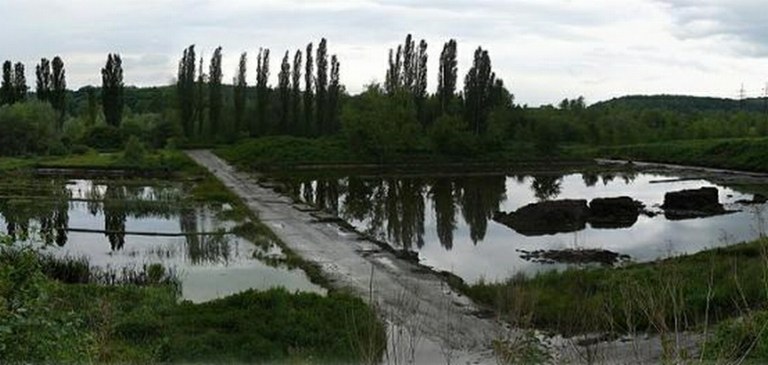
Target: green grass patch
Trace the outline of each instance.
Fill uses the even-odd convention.
[[[648,144],[597,148],[592,151],[594,155],[603,157],[698,166],[761,172],[768,172],[768,138],[743,138],[739,139],[720,139],[676,141]]]
[[[359,156],[355,156],[347,147],[345,140],[330,138],[321,138],[317,139],[285,136],[276,136],[244,140],[239,143],[216,150],[218,155],[239,167],[249,169],[262,166],[289,166],[303,164],[334,163],[354,163],[365,162]]]
[[[392,151],[385,156],[377,156],[364,152],[355,152],[346,140],[339,137],[315,139],[283,136],[273,136],[245,140],[233,145],[222,147],[215,150],[216,154],[234,165],[246,170],[259,169],[277,170],[300,166],[321,165],[325,167],[365,165],[396,165],[449,166],[456,169],[456,164],[482,164],[490,166],[503,166],[522,163],[549,163],[553,161],[585,161],[584,154],[572,154],[570,149],[561,150],[557,155],[543,155],[530,143],[510,142],[483,148],[478,147],[473,152],[464,154],[443,154],[436,152],[425,144],[406,151]]]
[[[672,258],[651,263],[635,264],[620,268],[573,269],[560,272],[546,272],[530,278],[517,277],[498,283],[481,282],[464,287],[463,291],[476,300],[495,309],[498,313],[519,325],[546,329],[566,334],[573,334],[597,331],[628,333],[638,331],[661,332],[699,328],[707,322],[711,323],[741,315],[752,309],[763,308],[768,302],[768,239],[754,242],[713,249],[688,256]]]

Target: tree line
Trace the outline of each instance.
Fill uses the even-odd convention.
[[[351,96],[340,82],[340,60],[329,52],[326,38],[301,48],[282,52],[273,71],[270,49],[260,48],[253,61],[246,52],[240,53],[231,84],[223,79],[223,49],[218,46],[207,60],[193,44],[182,51],[175,85],[145,88],[125,87],[121,55],[109,54],[101,71],[102,84],[68,91],[64,61],[59,56],[41,59],[34,69],[35,80],[34,91],[28,85],[24,63],[4,61],[0,86],[0,154],[24,154],[92,148],[120,149],[131,136],[151,147],[185,144],[229,143],[246,138],[280,135],[341,140],[352,151],[386,160],[389,155],[423,151],[463,157],[498,150],[512,144],[532,144],[542,154],[555,153],[560,142],[607,145],[693,138],[750,137],[768,135],[768,100],[731,101],[669,96],[635,97],[587,105],[582,96],[535,108],[515,104],[514,96],[494,70],[489,50],[478,47],[473,50],[472,63],[461,73],[458,67],[459,44],[453,38],[443,43],[436,63],[438,68],[435,91],[428,92],[429,44],[408,33],[403,42],[389,50],[386,69],[382,71],[383,83],[367,84],[362,92]],[[271,72],[277,73],[277,84],[269,84]]]
[[[184,135],[189,140],[210,137],[212,133],[222,140],[231,140],[244,136],[253,137],[276,134],[293,135],[310,137],[336,134],[339,130],[340,101],[344,90],[340,82],[340,63],[336,55],[329,56],[327,40],[322,38],[315,51],[313,43],[309,43],[303,54],[301,49],[294,52],[292,58],[290,50],[284,53],[279,67],[277,88],[273,88],[269,83],[270,69],[270,49],[261,47],[256,57],[255,83],[249,88],[248,73],[248,53],[241,53],[232,86],[231,108],[225,107],[224,89],[222,77],[222,47],[215,48],[209,63],[208,73],[204,72],[204,59],[197,56],[194,44],[185,49],[179,62],[176,86],[178,112]]]

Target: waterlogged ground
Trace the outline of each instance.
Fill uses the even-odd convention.
[[[302,270],[291,267],[284,262],[285,257],[280,247],[266,237],[259,237],[256,243],[232,233],[233,228],[243,223],[242,218],[237,222],[229,218],[232,207],[227,205],[194,203],[187,193],[190,184],[149,181],[104,181],[39,178],[35,179],[0,179],[0,231],[22,239],[44,243],[46,250],[61,256],[87,257],[92,265],[119,271],[125,268],[140,268],[144,265],[159,263],[173,271],[181,278],[183,298],[197,302],[205,301],[253,288],[260,289],[282,286],[291,291],[323,292],[323,289],[311,283]]]
[[[539,271],[566,267],[566,264],[543,264],[524,259],[524,251],[576,249],[602,249],[630,256],[631,260],[641,262],[674,255],[689,254],[708,248],[754,239],[762,232],[764,204],[750,206],[739,204],[737,200],[753,198],[751,192],[766,187],[752,184],[748,189],[722,186],[705,179],[683,179],[667,172],[643,173],[580,173],[507,176],[502,174],[469,176],[365,177],[281,178],[289,193],[302,200],[337,215],[358,229],[397,248],[417,251],[421,262],[440,270],[448,270],[473,283],[479,279],[502,280],[518,273],[532,274]],[[534,236],[524,235],[491,219],[496,211],[510,212],[528,204],[553,199],[586,199],[627,196],[642,202],[650,211],[660,213],[665,192],[705,187],[712,186],[719,188],[720,202],[735,213],[711,217],[681,220],[669,220],[662,214],[651,216],[641,215],[631,227],[614,229],[600,229],[589,226],[576,232]]]

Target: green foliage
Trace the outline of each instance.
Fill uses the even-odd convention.
[[[341,140],[333,139],[316,139],[282,136],[275,136],[246,140],[239,143],[216,151],[221,156],[232,163],[245,168],[252,168],[257,166],[274,165],[281,166],[314,163],[335,163],[360,161],[357,157],[351,154]]]
[[[274,289],[266,292],[249,291],[211,302],[200,304],[183,303],[165,318],[165,328],[169,329],[168,357],[176,361],[233,362],[268,362],[289,358],[294,354],[310,354],[316,360],[354,361],[358,360],[356,349],[351,345],[359,338],[375,337],[373,343],[380,346],[385,337],[382,324],[365,325],[372,312],[362,301],[349,295],[331,293],[327,297],[306,293],[290,294],[282,289]]]
[[[597,156],[635,160],[672,163],[679,164],[764,172],[768,171],[768,156],[765,152],[768,148],[768,138],[748,139],[694,140],[688,141],[682,141],[600,148],[594,151]]]
[[[46,279],[36,253],[32,249],[12,247],[6,238],[0,237],[3,242],[0,248],[0,357],[5,363],[54,362],[83,362],[90,358],[93,344],[93,337],[82,329],[82,320],[72,311],[58,311],[52,308],[56,302],[53,295],[56,290],[57,284]]]
[[[108,125],[99,125],[87,130],[81,141],[84,144],[92,148],[103,150],[114,150],[122,148],[125,140],[125,135],[121,129],[112,125]]]
[[[57,140],[55,129],[56,114],[49,104],[34,101],[26,103],[19,103],[0,107],[0,155],[10,156],[33,154],[47,154],[52,146]]]
[[[101,70],[102,76],[102,105],[106,123],[111,126],[118,127],[122,120],[124,103],[123,90],[123,76],[122,61],[119,54],[109,54],[105,67]]]
[[[352,151],[373,156],[380,161],[385,161],[396,153],[415,149],[419,141],[420,127],[416,115],[416,111],[410,96],[404,93],[398,93],[393,96],[388,96],[384,94],[378,85],[371,85],[357,101],[348,103],[343,110],[342,115],[343,130]]]
[[[451,156],[455,156],[472,157],[476,152],[477,138],[471,133],[466,130],[464,121],[458,117],[445,115],[438,118],[430,128],[429,135],[433,150],[439,153]]]
[[[741,362],[745,359],[763,361],[768,358],[768,334],[766,330],[768,326],[768,312],[763,310],[746,313],[744,316],[735,319],[731,319],[717,325],[711,339],[706,340],[702,345],[705,359],[731,363]]]
[[[146,156],[147,152],[144,146],[136,136],[130,136],[125,146],[122,159],[126,165],[137,166],[141,166],[145,161]]]

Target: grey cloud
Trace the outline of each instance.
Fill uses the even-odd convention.
[[[745,56],[762,57],[768,56],[768,13],[765,2],[761,0],[732,0],[728,1],[706,0],[695,1],[691,0],[660,0],[661,4],[667,9],[674,19],[675,29],[675,35],[683,39],[696,39],[715,38],[721,40],[723,44],[728,45],[731,51]]]

